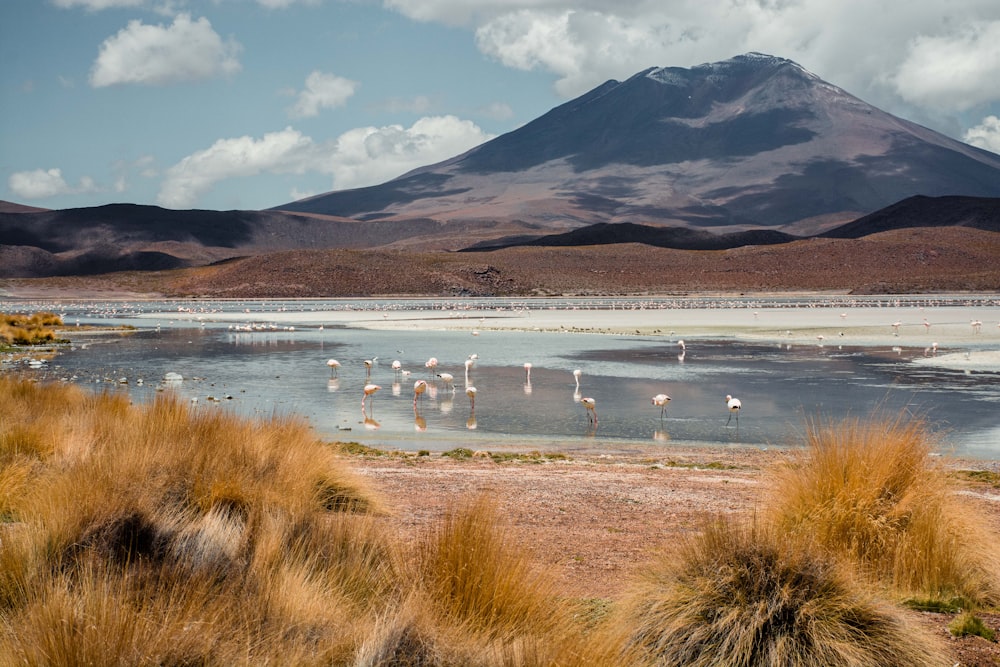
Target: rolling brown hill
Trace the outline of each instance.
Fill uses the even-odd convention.
[[[218,298],[420,296],[642,295],[717,292],[822,291],[858,293],[1000,292],[1000,234],[964,227],[893,230],[858,239],[807,239],[779,245],[708,251],[666,249],[640,244],[622,244],[559,248],[515,247],[487,253],[411,252],[388,250],[301,250],[230,260],[215,265],[160,272],[126,272],[99,276],[0,281],[0,292],[28,295],[114,294],[184,296]]]

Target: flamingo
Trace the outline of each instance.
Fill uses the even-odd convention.
[[[391,365],[391,367],[397,376],[401,374],[402,368],[402,363],[398,360],[394,360]]]
[[[596,427],[598,422],[598,419],[596,411],[596,399],[589,397],[580,398],[580,403],[586,408],[588,416],[588,421]]]
[[[896,321],[891,324],[894,331],[894,335],[898,336],[899,333],[899,329],[902,323],[900,321]]]
[[[453,382],[454,378],[452,374],[448,373],[438,373],[437,377],[441,378],[446,388],[450,388],[453,393],[454,389]]]
[[[426,391],[427,387],[427,382],[423,380],[417,380],[414,384],[414,398],[413,402],[414,408],[416,411],[417,402],[420,396]]]
[[[369,383],[364,386],[363,390],[363,394],[361,404],[363,412],[365,408],[365,401],[369,396],[373,397],[374,393],[381,389],[380,385]]]
[[[438,359],[435,357],[430,357],[425,363],[425,366],[432,374],[438,365]]]
[[[364,365],[366,369],[366,379],[370,379],[371,371],[374,364],[374,359],[368,359],[364,361]]]
[[[739,412],[741,411],[742,405],[740,399],[734,398],[730,395],[726,396],[727,407],[729,411],[729,418],[726,423],[728,427],[734,413],[736,415],[737,423],[739,423]]]
[[[580,369],[576,369],[572,372],[575,379],[577,389],[578,388],[580,387],[580,379],[582,375],[582,371]]]
[[[531,362],[527,362],[523,365],[526,375],[525,381],[530,384],[530,377],[532,366]]]
[[[471,357],[464,362],[465,372],[465,383],[467,387],[470,386],[470,370],[475,362]]]
[[[665,412],[667,404],[671,401],[671,397],[665,394],[661,393],[654,396],[651,401],[652,405],[661,407],[661,419],[665,417]]]
[[[979,320],[971,320],[970,324],[974,333],[981,333],[982,322]]]
[[[475,430],[477,427],[477,421],[475,415],[475,399],[477,391],[475,387],[470,385],[466,387],[466,394],[470,401],[470,414],[466,424],[468,430]]]
[[[335,359],[329,359],[326,363],[329,368],[330,368],[332,377],[338,377],[339,369],[340,365],[341,365],[339,361]]]

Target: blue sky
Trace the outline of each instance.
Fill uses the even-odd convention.
[[[785,57],[882,109],[1000,154],[1000,2],[994,0],[542,0],[3,0],[0,4],[0,199],[51,209],[128,202],[177,208],[262,209],[314,194],[384,182],[415,167],[443,160],[521,125],[610,78],[623,79],[650,66],[692,66],[755,50]]]

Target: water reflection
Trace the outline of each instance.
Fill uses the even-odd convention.
[[[127,335],[81,337],[76,348],[25,371],[33,376],[76,381],[94,388],[125,392],[137,400],[151,400],[157,390],[173,391],[207,409],[226,409],[254,417],[292,412],[303,415],[324,435],[410,449],[445,449],[482,442],[551,444],[589,442],[595,447],[613,447],[615,442],[783,444],[798,440],[806,418],[866,415],[873,407],[924,414],[962,453],[993,458],[1000,456],[994,408],[1000,400],[1000,373],[958,371],[914,364],[924,351],[920,346],[850,347],[824,341],[754,343],[706,337],[674,341],[667,336],[613,336],[574,332],[505,332],[477,329],[478,337],[462,331],[366,330],[337,326],[260,324],[248,330],[232,330],[229,323],[175,319],[174,314]],[[120,305],[96,316],[91,309],[81,320],[139,322]],[[657,412],[649,397],[670,395],[670,409]],[[743,404],[737,416],[727,410],[726,394],[738,396]],[[454,384],[463,377],[468,409]],[[366,385],[389,386],[388,391],[366,393]],[[585,396],[596,400],[593,412],[580,402]],[[178,373],[183,380],[160,382],[169,373]],[[224,304],[219,307],[235,313],[240,304]],[[381,306],[394,316],[401,315],[387,302]],[[209,397],[234,396],[216,404]],[[151,307],[132,305],[133,312]]]

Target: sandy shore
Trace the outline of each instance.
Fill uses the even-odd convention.
[[[831,345],[916,348],[927,353],[919,363],[961,370],[1000,371],[1000,306],[959,306],[765,307],[727,306],[725,297],[718,298],[718,307],[645,308],[642,301],[624,299],[617,308],[579,306],[562,308],[527,307],[496,309],[459,309],[460,300],[453,309],[427,310],[354,310],[256,311],[251,313],[169,314],[173,319],[208,320],[237,323],[255,321],[297,326],[337,325],[364,328],[468,331],[472,336],[494,331],[533,331],[572,332],[623,335],[662,336],[675,340],[705,338],[748,340],[794,345]],[[157,317],[154,312],[143,317]]]

